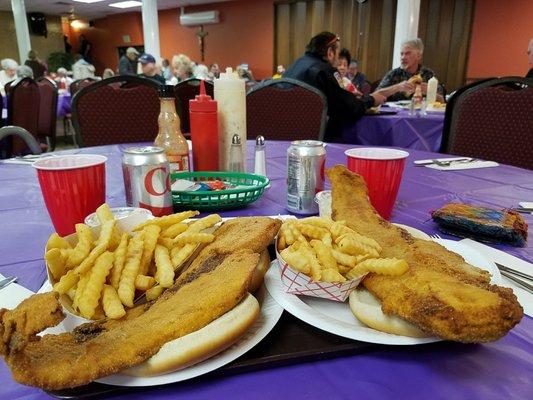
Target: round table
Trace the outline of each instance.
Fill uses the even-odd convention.
[[[440,147],[443,132],[444,116],[444,112],[430,112],[425,116],[417,115],[411,116],[407,110],[382,106],[381,110],[385,112],[397,112],[389,116],[388,114],[365,115],[354,124],[345,128],[342,132],[342,142],[347,143],[371,146],[401,147],[410,149],[431,151],[438,152]]]
[[[240,399],[309,398],[347,399],[351,398],[380,399],[393,397],[400,399],[520,399],[533,398],[533,320],[525,315],[523,319],[507,336],[496,342],[480,345],[467,345],[449,342],[407,347],[382,346],[373,352],[250,372],[224,377],[200,377],[190,381],[152,388],[139,388],[113,397],[117,399],[202,399],[225,398]],[[496,207],[514,207],[519,200],[533,199],[533,188],[530,171],[508,166],[460,171],[439,171],[413,165],[412,160],[435,158],[433,153],[411,150],[391,221],[412,226],[432,235],[438,231],[429,218],[429,212],[451,201],[469,202]],[[44,244],[53,229],[43,202],[35,172],[29,165],[5,165],[0,166],[0,213],[0,250],[2,255],[0,274],[18,276],[20,284],[36,292],[45,279],[43,256]],[[269,142],[267,146],[267,173],[272,181],[271,188],[255,203],[245,209],[223,212],[222,216],[267,215],[287,214],[284,204],[286,185],[286,156],[287,142]],[[114,145],[73,150],[107,155],[107,200],[112,207],[124,205],[124,192],[120,159],[122,150],[129,145]],[[5,364],[0,361],[0,399],[46,399],[48,395],[37,389],[23,386],[13,381]],[[338,163],[345,163],[344,150],[351,146],[332,144],[327,146],[328,166]],[[498,247],[529,262],[533,262],[533,243],[524,248]],[[248,168],[253,164],[253,143],[249,143]],[[526,215],[527,223],[533,223],[533,216]]]

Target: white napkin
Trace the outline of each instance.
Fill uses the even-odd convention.
[[[20,302],[34,294],[32,291],[14,282],[0,290],[0,308],[4,308],[11,309],[15,308]],[[1,273],[0,275],[0,280],[5,278]]]
[[[496,167],[500,165],[496,162],[492,161],[485,161],[479,160],[477,161],[468,162],[460,163],[453,163],[447,166],[441,166],[433,164],[431,165],[426,165],[427,168],[445,171],[450,170],[463,170],[483,168]]]
[[[516,257],[494,248],[470,239],[464,239],[459,242],[476,249],[486,256],[490,260],[530,275],[533,275],[533,264],[527,262]],[[505,286],[512,288],[520,303],[524,309],[524,313],[533,318],[533,295],[524,289],[502,275],[502,280]],[[518,277],[521,279],[526,279]]]
[[[51,155],[42,155],[40,156],[36,155],[32,155],[30,156],[29,156],[14,158],[7,159],[2,161],[2,163],[7,164],[29,165],[31,165],[36,161],[41,159],[55,157]]]

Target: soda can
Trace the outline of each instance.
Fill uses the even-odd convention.
[[[170,172],[169,164],[162,148],[150,146],[145,147],[131,147],[124,150],[123,155],[122,164],[126,198],[126,204],[130,207],[140,207],[150,210],[154,216],[158,216],[167,215],[173,213],[173,209],[169,176]]]
[[[323,142],[312,140],[304,140],[300,141],[293,141],[287,151],[287,209],[293,213],[302,214],[314,214],[318,213],[318,206],[314,200],[316,194],[324,189],[324,173],[326,153]]]

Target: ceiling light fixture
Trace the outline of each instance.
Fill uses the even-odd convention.
[[[142,3],[139,1],[124,1],[120,2],[109,4],[110,7],[120,8],[122,9],[136,7],[142,6]]]

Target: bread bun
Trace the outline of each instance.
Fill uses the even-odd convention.
[[[422,75],[416,74],[418,75],[414,75],[410,78],[409,78],[408,82],[416,85],[417,84],[421,84],[423,80],[421,76]]]
[[[418,338],[423,337],[429,337],[425,333],[412,324],[396,316],[387,316],[382,312],[380,302],[368,290],[360,288],[353,291],[349,297],[349,305],[352,312],[358,320],[373,329],[384,332],[398,335]]]
[[[249,289],[249,293],[255,293],[263,283],[264,277],[270,265],[270,256],[268,250],[264,250],[261,254],[256,268],[253,273]]]
[[[138,376],[150,376],[168,373],[187,367],[205,360],[231,346],[256,320],[260,312],[259,303],[253,295],[248,295],[235,307],[203,328],[199,330],[166,343],[161,348],[157,353],[142,364],[122,371],[125,375]]]

